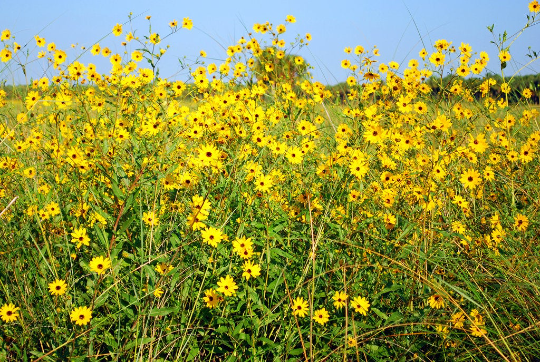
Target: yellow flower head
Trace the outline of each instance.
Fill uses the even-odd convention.
[[[91,271],[95,272],[99,275],[106,273],[107,269],[111,268],[111,261],[109,258],[100,256],[99,257],[95,257],[91,260],[89,265],[91,270]]]
[[[246,278],[246,280],[248,280],[252,277],[254,278],[258,277],[261,273],[261,269],[260,265],[254,263],[248,260],[244,263],[243,268],[243,272],[242,276]]]
[[[67,285],[65,281],[61,279],[56,279],[56,280],[48,285],[50,293],[57,296],[63,295],[66,291],[67,287]]]
[[[193,23],[191,19],[187,17],[185,18],[183,18],[182,27],[187,29],[190,30],[192,29],[193,25]]]
[[[11,303],[7,304],[4,304],[0,309],[0,317],[3,321],[7,322],[11,322],[16,321],[16,320],[19,315],[19,313],[17,312],[20,308]]]
[[[85,306],[84,307],[80,307],[76,308],[72,311],[70,315],[71,321],[78,325],[85,325],[89,323],[92,318],[92,310]]]
[[[334,306],[338,309],[340,309],[346,305],[346,302],[348,298],[348,295],[344,292],[342,292],[336,291],[335,294],[332,299],[334,300]]]
[[[159,225],[159,219],[153,211],[149,211],[151,212],[147,212],[143,213],[143,221],[149,226],[155,226]]]
[[[11,37],[11,33],[9,29],[4,29],[6,30],[2,31],[0,38],[0,41],[9,40]]]
[[[437,294],[433,294],[428,300],[428,302],[431,308],[438,309],[444,308],[445,307],[445,303],[444,299],[441,295]]]
[[[205,302],[207,307],[210,308],[214,308],[218,305],[222,298],[222,297],[218,295],[216,291],[213,289],[209,289],[205,291],[205,295],[203,298],[204,302]]]
[[[90,239],[87,234],[87,229],[83,227],[80,227],[82,228],[76,229],[71,233],[72,238],[72,242],[76,243],[78,248],[82,245],[89,246],[89,243]]]
[[[295,23],[296,21],[295,17],[291,15],[287,15],[286,20],[286,22],[291,23]]]
[[[174,268],[173,266],[166,263],[158,263],[155,268],[157,272],[161,275],[164,275],[173,270]]]
[[[303,317],[307,314],[308,310],[308,303],[301,297],[299,297],[294,300],[292,305],[291,308],[293,311],[293,315],[301,317]]]
[[[445,60],[445,55],[440,52],[434,52],[430,57],[430,62],[436,66],[441,66],[444,64]]]
[[[318,323],[322,325],[324,325],[329,319],[329,315],[328,310],[327,312],[325,308],[323,308],[313,312],[313,320]]]
[[[368,300],[366,298],[358,296],[352,300],[351,305],[355,310],[357,312],[365,316],[369,310],[370,304]]]
[[[123,28],[122,30],[122,25],[117,23],[114,27],[113,26],[112,33],[116,36],[120,36],[122,34]]]
[[[161,40],[159,34],[155,33],[154,33],[150,35],[149,39],[152,44],[156,44],[160,43]]]
[[[236,289],[238,289],[237,285],[231,276],[227,275],[226,277],[222,277],[218,283],[219,288],[216,290],[226,296],[232,296],[236,294]]]
[[[220,230],[213,227],[208,227],[202,231],[201,234],[202,237],[204,242],[214,247],[218,247],[217,246],[223,239],[224,238],[222,233]]]
[[[508,51],[504,50],[499,53],[499,58],[501,62],[506,62],[510,61],[511,57],[510,53]]]
[[[12,57],[12,53],[10,50],[3,48],[0,52],[0,60],[5,63],[6,62],[8,62]]]

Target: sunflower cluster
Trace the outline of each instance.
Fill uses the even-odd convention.
[[[513,86],[511,79],[498,80],[486,74],[489,57],[486,52],[474,53],[469,44],[438,40],[405,64],[378,62],[379,48],[347,47],[341,66],[349,70],[344,92],[311,80],[305,59],[288,51],[283,36],[297,19],[288,15],[283,24],[254,24],[253,32],[226,48],[226,62],[194,65],[186,82],[160,78],[156,68],[141,68],[142,59],[155,66],[167,49],[159,47],[166,37],[151,32],[146,43],[127,33],[124,46],[133,41],[146,48],[119,55],[96,43],[90,53],[110,59],[111,70],[100,74],[92,63],[68,62],[67,54],[38,36],[35,44],[48,50],[37,55],[53,65],[56,75],[34,81],[15,103],[0,89],[0,208],[1,238],[7,241],[0,256],[2,283],[0,318],[14,327],[8,333],[35,337],[35,349],[44,354],[56,348],[67,356],[74,353],[57,332],[89,327],[90,342],[78,341],[71,346],[85,353],[129,352],[134,346],[120,335],[142,342],[136,348],[157,358],[189,348],[189,356],[212,360],[212,353],[256,353],[267,358],[283,353],[306,353],[304,340],[309,333],[311,345],[329,353],[342,347],[344,353],[371,353],[372,358],[393,358],[363,344],[368,338],[394,338],[397,345],[412,343],[404,335],[424,335],[432,344],[467,351],[478,345],[477,338],[514,333],[518,326],[535,322],[534,307],[525,315],[512,315],[503,301],[517,299],[502,292],[499,276],[504,263],[531,286],[535,275],[517,269],[513,255],[519,251],[521,258],[534,261],[538,222],[538,179],[540,134],[538,109],[530,103],[535,90],[526,88],[517,99],[508,98]],[[18,45],[8,30],[2,32],[2,62],[15,62]],[[479,311],[479,298],[497,292],[496,300]],[[312,39],[310,33],[296,38],[293,48],[304,48]],[[511,62],[510,50],[501,46],[497,62]],[[264,349],[286,339],[287,351]],[[123,35],[123,26],[118,24],[111,29],[114,36]],[[184,17],[181,28],[192,29],[192,20]],[[486,76],[475,82],[466,81],[469,74]],[[528,285],[518,299],[527,305]],[[533,22],[539,6],[529,5]],[[179,30],[177,20],[169,24],[173,33]],[[51,345],[36,343],[46,335]],[[442,342],[427,327],[433,325]],[[489,90],[498,87],[497,97]]]

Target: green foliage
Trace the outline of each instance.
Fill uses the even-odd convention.
[[[236,49],[211,82],[210,70],[197,63],[191,85],[158,79],[156,65],[162,53],[153,45],[140,44],[152,69],[131,70],[126,64],[114,67],[109,75],[91,74],[75,61],[63,68],[55,83],[12,87],[0,100],[0,320],[0,360],[154,360],[158,361],[257,360],[531,360],[540,354],[540,306],[539,186],[539,110],[519,84],[533,91],[537,76],[494,79],[465,79],[443,72],[443,67],[457,62],[447,50],[448,65],[409,66],[402,76],[390,72],[382,82],[374,78],[370,52],[362,53],[346,85],[333,88],[303,78],[309,66],[287,54],[279,63],[262,41],[251,41]],[[263,65],[276,61],[270,77],[261,79]],[[504,81],[513,91],[500,94]],[[439,75],[424,81],[427,73]]]

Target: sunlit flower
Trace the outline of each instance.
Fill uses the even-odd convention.
[[[56,279],[56,280],[48,285],[49,286],[49,290],[52,295],[56,295],[58,296],[62,295],[66,292],[67,286],[66,282],[64,280],[60,279]]]
[[[299,297],[294,300],[293,299],[293,303],[291,307],[293,315],[301,317],[303,317],[307,314],[308,310],[308,303],[301,297]]]
[[[226,277],[222,277],[218,283],[219,288],[216,290],[226,296],[232,296],[236,294],[236,289],[238,289],[237,285],[231,276],[227,275]]]
[[[313,320],[318,323],[322,325],[323,325],[328,322],[329,318],[329,315],[328,310],[327,312],[325,308],[323,308],[313,312]]]
[[[332,298],[334,301],[334,306],[338,309],[340,309],[345,306],[348,298],[348,295],[344,292],[342,292],[336,291],[333,297]]]
[[[144,212],[143,215],[143,221],[149,226],[155,226],[159,225],[159,219],[153,211],[148,211],[150,212]]]
[[[191,19],[187,18],[183,18],[182,27],[187,29],[190,30],[192,29],[193,25],[193,23]]]
[[[254,262],[247,260],[244,264],[242,268],[243,268],[243,272],[242,276],[246,278],[247,281],[251,278],[255,278],[259,276],[261,272],[261,266],[257,264],[252,263]]]
[[[296,21],[295,17],[291,15],[287,15],[286,18],[286,22],[291,23],[295,23]]]
[[[511,58],[511,56],[508,51],[504,50],[500,52],[499,53],[499,58],[501,62],[508,62]]]
[[[90,239],[87,234],[87,229],[83,227],[74,230],[71,234],[72,238],[71,241],[75,243],[76,243],[78,248],[82,246],[82,245],[89,246]]]
[[[445,303],[444,299],[441,295],[437,294],[433,294],[428,300],[429,306],[432,308],[436,309],[440,309],[445,307]]]
[[[370,303],[369,302],[366,298],[358,296],[354,298],[351,302],[351,306],[355,309],[355,311],[365,316],[367,313],[370,307]]]
[[[469,169],[461,175],[460,180],[463,185],[467,188],[473,189],[477,186],[483,181],[479,172],[473,169]]]
[[[12,302],[8,304],[4,304],[0,309],[0,316],[3,321],[8,322],[12,322],[16,321],[19,316],[18,310],[21,308],[15,306]]]
[[[210,308],[215,308],[219,303],[221,298],[214,289],[209,289],[205,291],[205,295],[203,298],[204,302],[205,302],[207,307]]]
[[[78,307],[73,310],[70,314],[71,321],[76,324],[81,326],[84,325],[88,324],[92,318],[92,310],[85,306],[83,307]]]
[[[95,272],[99,275],[105,274],[107,270],[111,267],[111,261],[109,258],[100,256],[99,257],[95,257],[91,260],[89,264],[91,271]]]
[[[121,35],[123,30],[122,29],[122,25],[117,23],[114,27],[113,26],[112,32],[115,36],[119,36]]]

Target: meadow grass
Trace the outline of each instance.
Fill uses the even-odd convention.
[[[481,53],[477,58],[464,43],[457,51],[444,39],[407,64],[375,65],[373,49],[354,48],[344,65],[351,70],[345,98],[308,79],[305,60],[278,46],[282,28],[255,23],[253,35],[228,48],[227,63],[193,66],[190,84],[158,78],[156,70],[139,67],[136,59],[154,61],[163,55],[153,33],[131,59],[112,53],[110,74],[97,74],[90,63],[66,62],[59,49],[48,53],[58,75],[37,79],[9,101],[0,90],[0,270],[0,360],[136,360],[169,361],[246,360],[400,360],[534,360],[540,353],[539,139],[539,108],[530,101],[534,93],[526,88],[515,102],[507,101],[513,82],[499,84],[487,75],[472,90],[461,80],[471,72],[481,75],[489,60]],[[443,78],[453,63],[455,80],[435,93],[425,80]],[[306,45],[310,37],[299,37],[292,50]],[[493,98],[488,91],[496,85],[506,91]],[[4,44],[15,54],[15,44],[3,35]],[[504,42],[500,44],[501,62],[508,57]]]

